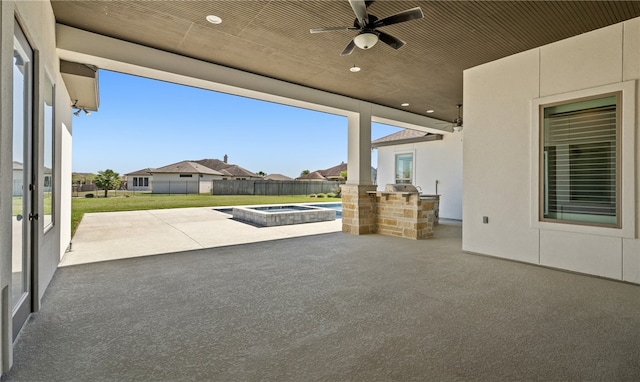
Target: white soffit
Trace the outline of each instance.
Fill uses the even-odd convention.
[[[97,112],[99,104],[98,68],[92,65],[78,63],[61,60],[60,67],[61,74],[66,86],[71,100],[71,104],[78,108]]]

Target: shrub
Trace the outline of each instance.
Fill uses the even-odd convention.
[[[315,198],[318,196],[315,194],[310,194],[309,197],[311,198]]]
[[[94,198],[94,194],[93,193],[89,193],[85,195],[85,198]]]
[[[323,193],[318,193],[317,196],[317,198],[323,198],[327,197],[327,195]]]
[[[330,193],[327,193],[327,197],[331,198],[335,198],[336,196],[336,194],[332,192],[328,192]]]

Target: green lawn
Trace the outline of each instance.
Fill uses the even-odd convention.
[[[84,214],[94,212],[127,211],[176,208],[243,205],[322,202],[341,202],[340,198],[312,198],[306,195],[294,196],[259,196],[193,195],[177,195],[142,193],[137,193],[126,197],[92,198],[72,198],[72,205],[71,228],[73,237]]]

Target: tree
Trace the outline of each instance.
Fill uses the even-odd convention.
[[[347,170],[345,170],[340,172],[340,177],[344,180],[346,181],[347,179],[347,174],[348,176]]]
[[[257,174],[258,175],[264,178],[267,174],[265,172],[261,171],[257,172]]]
[[[93,179],[95,178],[95,174],[89,173],[72,173],[72,183],[75,184],[88,184],[92,183]]]
[[[119,174],[110,169],[108,169],[103,171],[99,171],[94,180],[95,185],[99,188],[105,190],[105,198],[108,197],[108,190],[114,190],[118,189],[119,185],[120,185],[121,181]]]
[[[307,169],[306,169],[302,171],[300,175],[300,176],[304,176],[309,174],[311,172]]]

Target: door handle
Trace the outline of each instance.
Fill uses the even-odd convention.
[[[39,216],[37,213],[35,214],[29,214],[29,219],[30,221],[37,220],[38,220]]]

